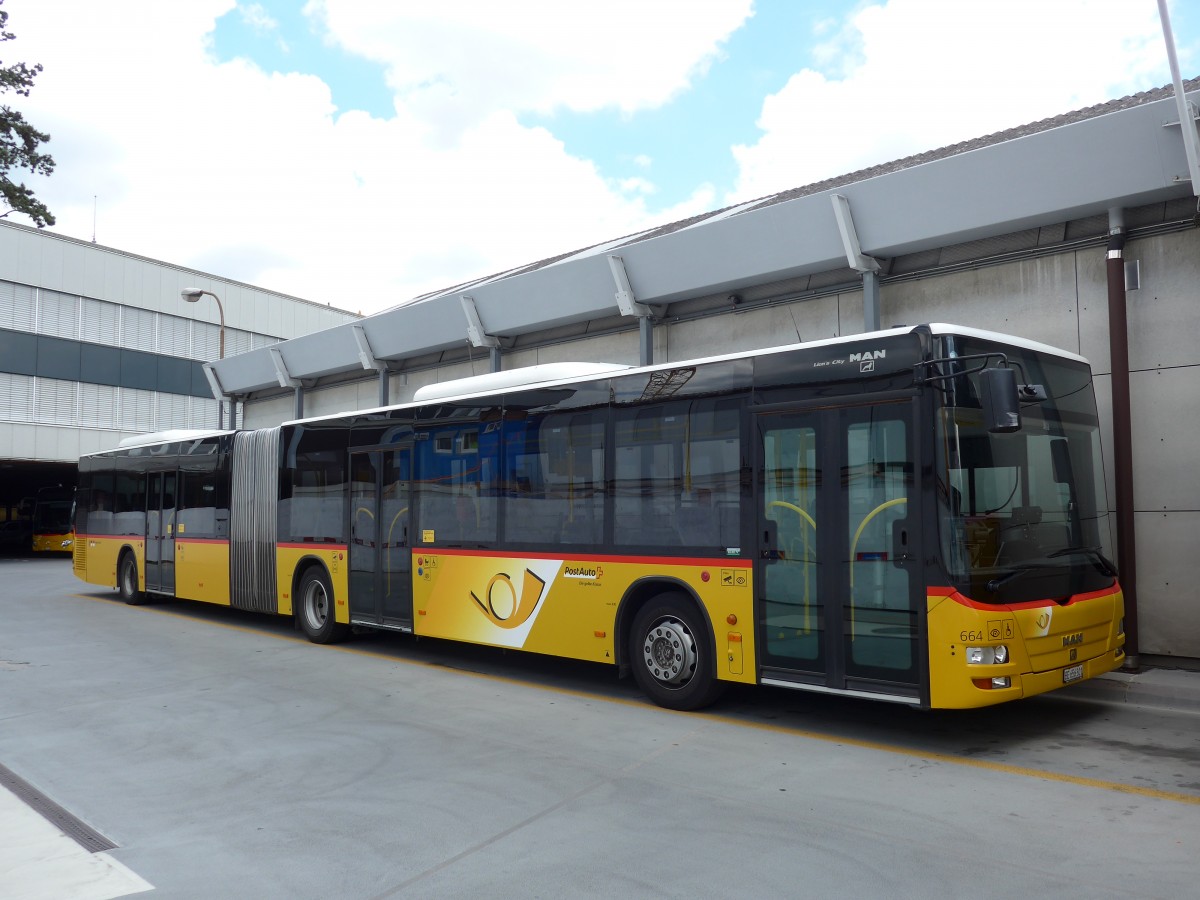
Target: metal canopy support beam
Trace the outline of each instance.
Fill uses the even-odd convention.
[[[362,325],[355,323],[351,325],[351,331],[358,349],[360,361],[364,369],[373,369],[378,372],[379,382],[379,390],[378,405],[382,407],[388,405],[390,401],[390,375],[387,364],[375,356]]]
[[[468,340],[473,347],[480,348],[485,348],[489,350],[490,365],[493,372],[500,372],[502,360],[499,337],[487,334],[481,321],[475,301],[471,296],[465,294],[460,297],[462,308],[467,320]]]
[[[292,387],[294,391],[294,417],[298,419],[303,417],[304,399],[302,381],[291,376],[288,370],[280,350],[274,346],[268,348],[275,369],[279,385],[283,387]]]
[[[1196,112],[1185,96],[1176,54],[1176,50],[1166,0],[1158,0],[1159,13],[1169,64],[1174,86],[1175,99],[1180,119],[1181,132],[1185,150],[1189,175],[1194,196],[1200,198],[1200,147],[1195,120]]]
[[[879,276],[881,265],[877,259],[863,253],[851,213],[848,199],[843,194],[831,194],[832,204],[843,246],[849,266],[863,276],[864,307],[864,326],[866,331],[875,331],[880,329]]]
[[[637,301],[633,292],[623,258],[615,255],[608,255],[608,261],[617,289],[615,297],[620,314],[627,317],[637,317],[639,321],[639,346],[640,364],[650,366],[653,362],[653,311],[651,307]]]
[[[302,386],[302,382],[290,375],[280,350],[275,347],[268,348],[275,370],[280,387],[292,387],[294,388]]]
[[[881,326],[880,301],[880,279],[877,272],[862,272],[863,289],[864,319],[865,330],[869,332],[880,330]]]
[[[212,363],[204,363],[202,367],[204,374],[210,385],[214,398],[218,403],[218,421],[217,426],[219,430],[224,430],[224,403],[225,393],[214,368]]]

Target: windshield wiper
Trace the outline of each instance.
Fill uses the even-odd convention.
[[[1047,558],[1053,558],[1071,554],[1081,554],[1091,556],[1103,574],[1114,577],[1118,574],[1115,565],[1107,559],[1098,547],[1080,547],[1067,547],[1047,554]]]
[[[985,586],[988,591],[994,593],[1004,584],[1022,575],[1041,567],[1029,565],[1024,565],[995,578],[989,580]]]

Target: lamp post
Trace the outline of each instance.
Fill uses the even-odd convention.
[[[225,354],[225,324],[223,306],[218,296],[214,292],[196,288],[186,288],[181,291],[181,296],[184,301],[195,304],[204,295],[212,297],[217,304],[219,316],[219,359],[223,359]],[[224,425],[224,400],[218,399],[218,428],[223,429]],[[231,427],[233,423],[231,414]]]

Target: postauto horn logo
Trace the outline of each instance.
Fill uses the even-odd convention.
[[[470,596],[484,616],[496,626],[506,629],[515,629],[525,624],[538,607],[546,582],[531,570],[526,567],[519,591],[508,573],[499,572],[492,577],[483,593],[483,599],[471,590]]]

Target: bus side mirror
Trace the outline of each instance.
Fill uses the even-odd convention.
[[[992,433],[1010,433],[1020,430],[1021,424],[1018,390],[1015,370],[1004,367],[983,369],[980,373],[981,399],[985,423],[988,431]]]

